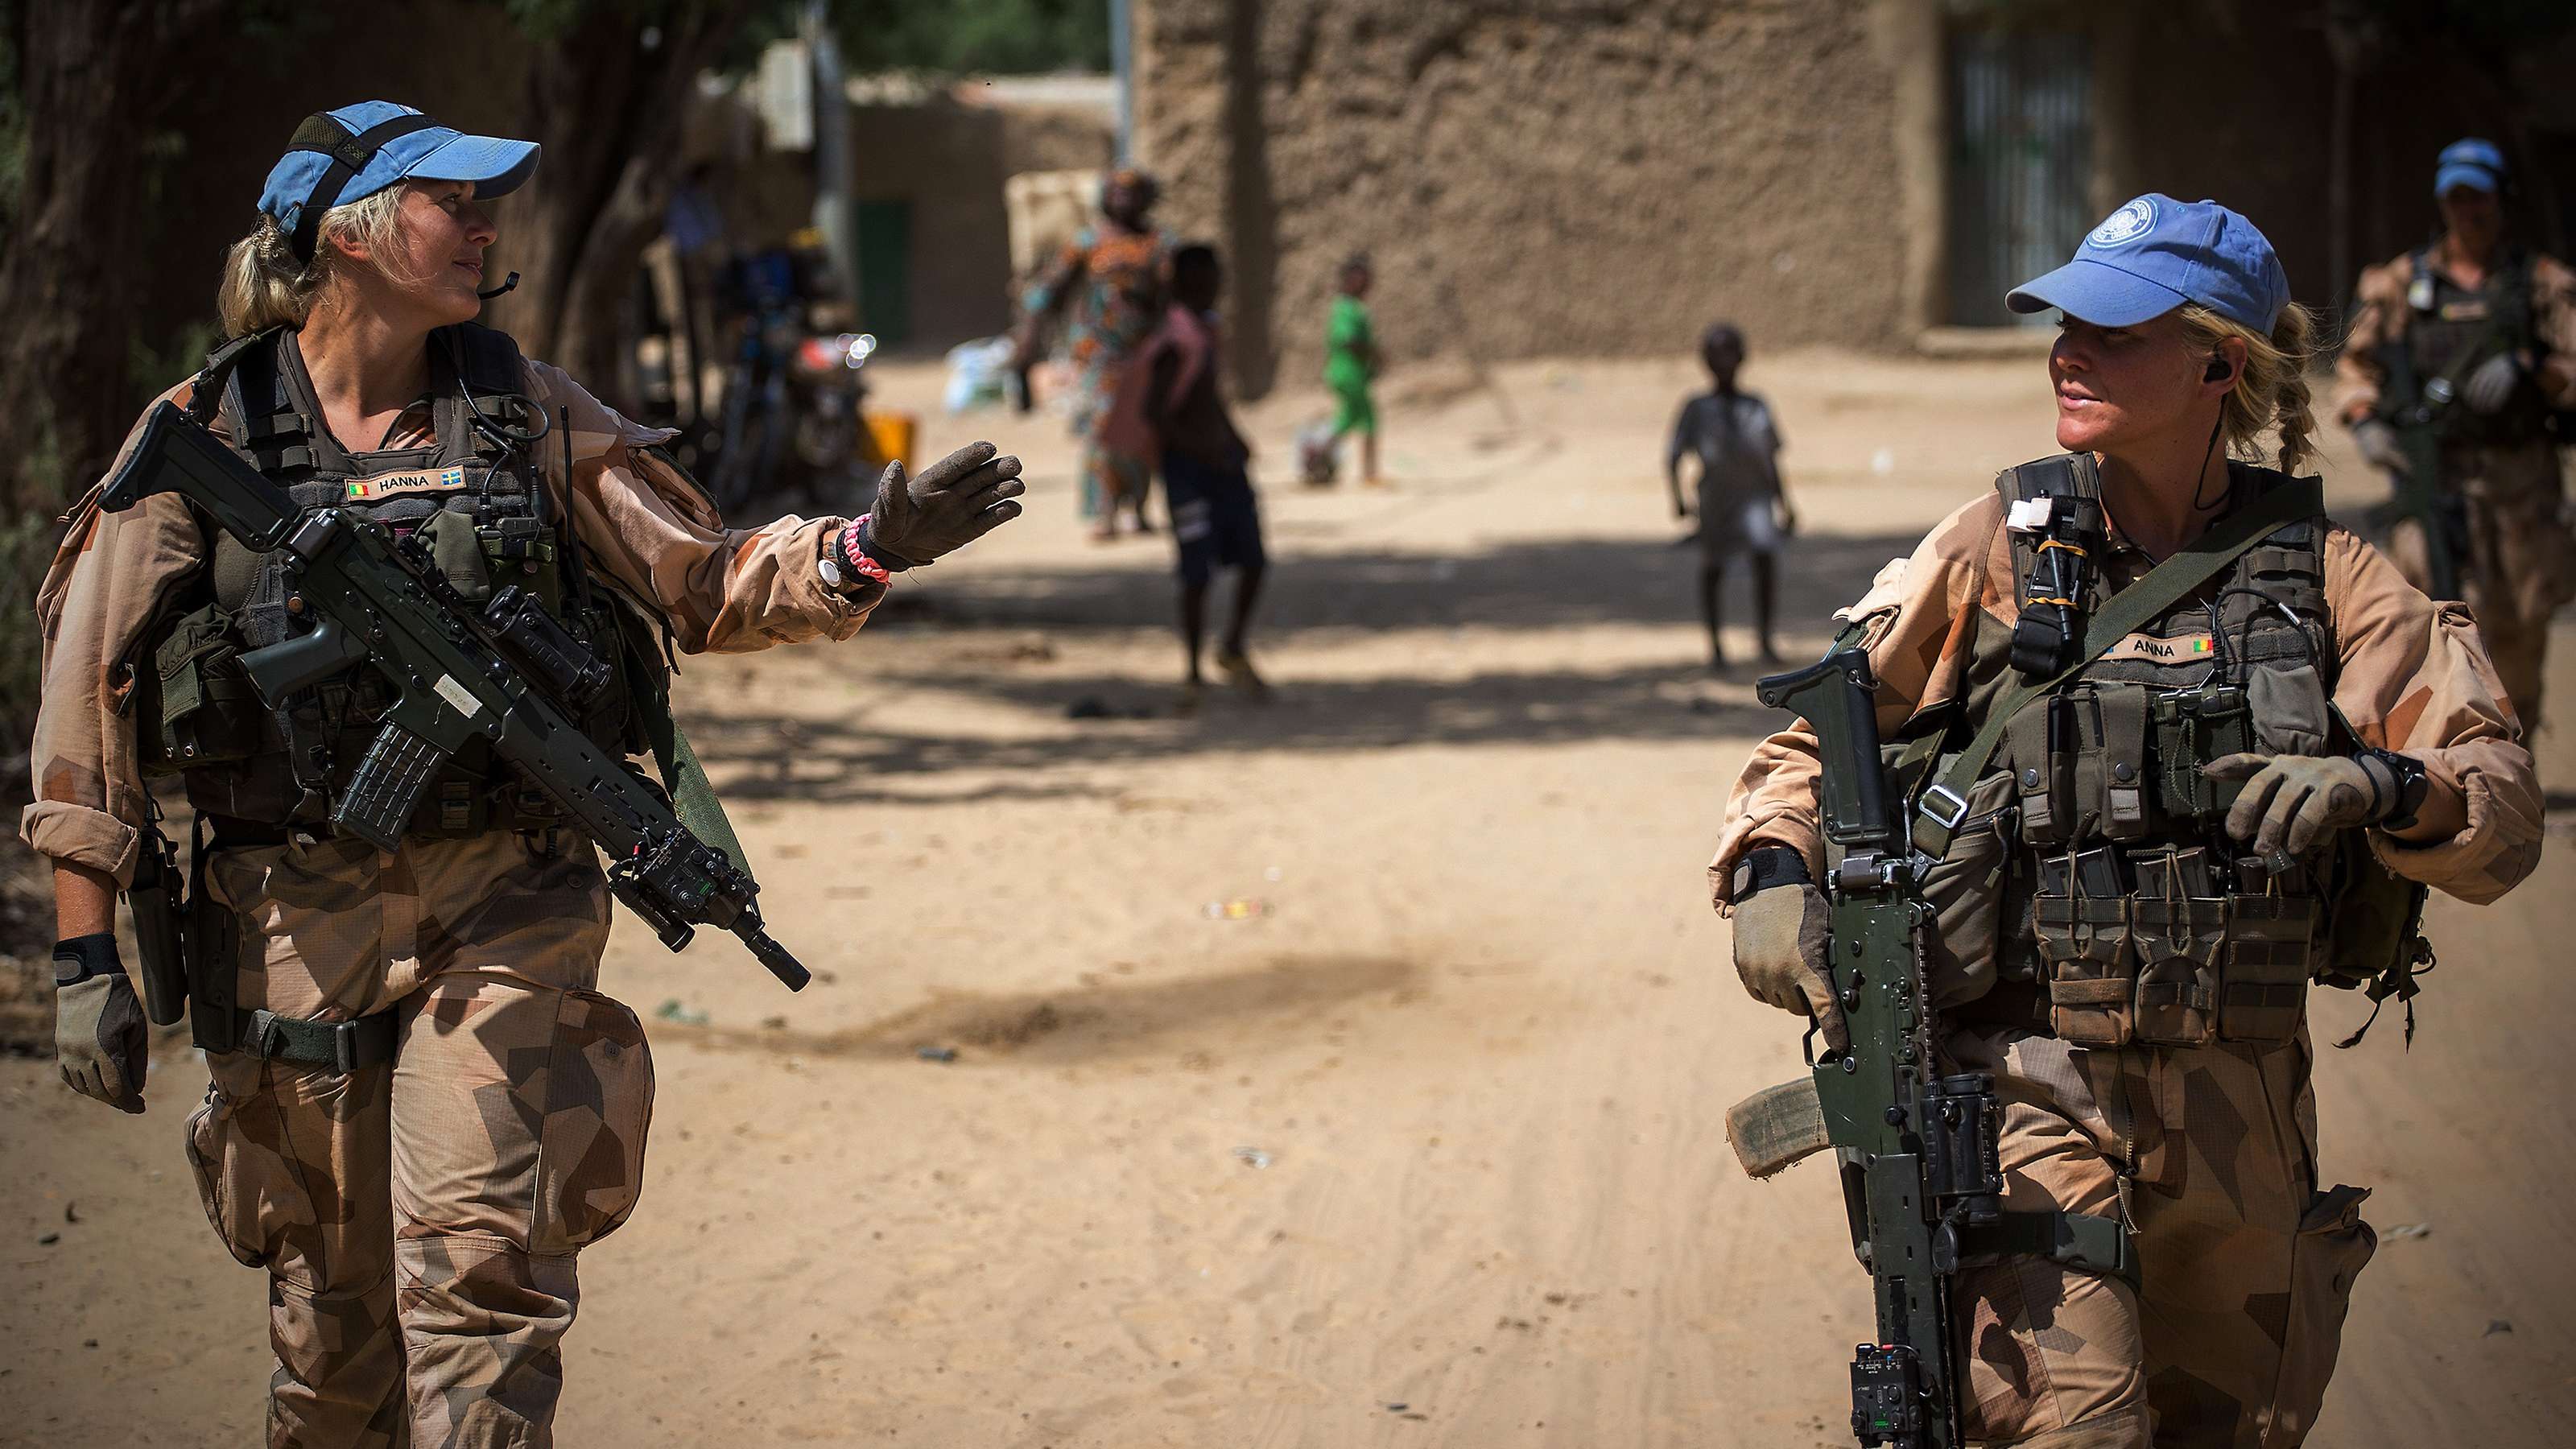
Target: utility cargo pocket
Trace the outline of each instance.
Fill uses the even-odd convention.
[[[155,717],[142,725],[152,732],[146,743],[156,765],[169,771],[246,760],[258,750],[262,705],[238,661],[239,643],[228,617],[219,606],[210,605],[180,618],[155,652]]]
[[[247,1062],[249,1085],[255,1089],[259,1064],[256,1059],[210,1056],[206,1059],[214,1077],[203,1101],[185,1121],[183,1142],[203,1209],[220,1242],[237,1261],[248,1267],[263,1267],[268,1263],[266,1236],[260,1227],[261,1203],[268,1194],[249,1172],[237,1133],[225,1130],[242,1099],[226,1096],[223,1085],[225,1076],[243,1077],[241,1062]],[[281,1177],[291,1166],[280,1157],[276,1162]]]
[[[1968,792],[1968,812],[1942,858],[1924,876],[1920,893],[1935,917],[1928,946],[1932,1005],[1943,1010],[1986,995],[1996,982],[2015,797],[2014,778],[2008,773],[1995,773],[1980,779]]]
[[[2240,896],[2228,899],[2226,952],[2218,1031],[2225,1040],[2251,1042],[2286,1042],[2295,1038],[2302,1023],[2307,989],[2313,969],[2317,906],[2313,899],[2275,896]]]
[[[2092,1047],[2118,1047],[2134,1039],[2135,958],[2126,897],[2042,893],[2033,900],[2034,937],[2046,971],[2052,1033],[2071,1044]]]
[[[2375,1254],[2376,1234],[2358,1213],[2370,1190],[2340,1185],[2312,1196],[2293,1243],[2287,1320],[2274,1402],[2274,1430],[2294,1438],[2314,1424],[2335,1363],[2354,1280]]]
[[[654,1090],[654,1073],[641,1022],[627,1006],[592,990],[565,991],[548,1067],[545,1114],[540,1133],[536,1217],[531,1233],[532,1252],[555,1255],[574,1252],[610,1234],[627,1219],[639,1199]]]

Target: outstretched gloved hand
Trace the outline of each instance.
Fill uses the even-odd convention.
[[[1774,885],[1745,897],[1734,910],[1734,957],[1739,976],[1750,996],[1781,1009],[1816,1019],[1829,1047],[1839,1052],[1849,1047],[1846,1023],[1825,971],[1828,916],[1825,899],[1812,883],[1799,882]]]
[[[2202,767],[2206,778],[2247,782],[2227,815],[2227,833],[2263,855],[2285,849],[2293,856],[2304,855],[2328,833],[2384,820],[2398,808],[2402,797],[2401,783],[2387,763],[2373,756],[2329,757],[2274,755],[2247,752],[2227,755]]]
[[[2514,353],[2506,352],[2490,358],[2470,373],[2461,386],[2461,400],[2477,415],[2490,417],[2502,413],[2510,403],[2523,374],[2522,362]]]
[[[141,1094],[147,1071],[149,1040],[143,1012],[119,958],[114,935],[72,937],[55,948],[58,1064],[64,1081],[76,1091],[132,1114],[145,1110]]]
[[[2384,419],[2370,418],[2355,425],[2352,432],[2356,446],[2366,461],[2392,474],[2404,476],[2411,471],[2401,439],[2395,427]]]
[[[960,547],[1021,513],[1020,496],[1025,490],[1018,458],[999,454],[990,442],[976,442],[950,454],[909,479],[900,461],[888,464],[858,546],[889,570],[901,570],[928,563]]]

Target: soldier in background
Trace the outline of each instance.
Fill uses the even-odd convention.
[[[2563,517],[2563,483],[2551,413],[2576,406],[2576,274],[2557,259],[2526,249],[2506,237],[2504,158],[2492,143],[2472,137],[2441,151],[2434,187],[2445,230],[2435,242],[2364,273],[2356,288],[2355,314],[2337,369],[2336,411],[2369,461],[2392,473],[2403,497],[2411,483],[2430,504],[2399,522],[2390,551],[2412,584],[2435,595],[2455,573],[2458,597],[2469,604],[2527,740],[2540,727],[2548,619],[2556,607],[2576,595],[2576,544]],[[2438,476],[2427,481],[2412,476],[2424,463]],[[2427,534],[2426,514],[2440,523],[2440,537]]]

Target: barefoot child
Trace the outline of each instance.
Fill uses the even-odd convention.
[[[1149,346],[1143,403],[1144,419],[1157,440],[1181,582],[1180,621],[1186,652],[1183,707],[1194,707],[1201,689],[1200,654],[1210,582],[1218,566],[1237,570],[1231,621],[1215,656],[1218,667],[1244,692],[1258,699],[1268,692],[1246,654],[1246,628],[1263,579],[1266,560],[1256,499],[1247,471],[1250,451],[1228,414],[1217,383],[1218,338],[1215,311],[1223,273],[1215,249],[1195,242],[1174,252],[1171,304],[1161,332]]]
[[[1776,563],[1781,540],[1796,525],[1776,459],[1781,441],[1768,406],[1759,396],[1738,390],[1737,375],[1747,352],[1740,331],[1730,324],[1718,322],[1703,335],[1700,352],[1715,384],[1711,391],[1687,400],[1676,422],[1667,453],[1667,473],[1676,519],[1691,516],[1681,489],[1681,462],[1686,455],[1699,461],[1697,484],[1698,539],[1702,558],[1699,585],[1713,669],[1726,667],[1720,636],[1720,586],[1727,564],[1740,557],[1751,557],[1758,647],[1763,662],[1779,662],[1772,635],[1776,590]]]
[[[1363,481],[1370,486],[1380,486],[1377,417],[1371,389],[1380,361],[1370,312],[1365,302],[1373,277],[1368,255],[1358,252],[1344,262],[1328,323],[1325,380],[1337,404],[1332,433],[1335,444],[1354,431],[1361,435]]]

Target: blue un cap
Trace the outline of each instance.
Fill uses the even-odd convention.
[[[500,196],[524,183],[537,165],[541,148],[533,142],[465,134],[432,121],[414,108],[383,101],[366,101],[308,117],[291,138],[288,149],[268,174],[258,209],[292,231],[299,260],[311,262],[322,214],[332,207],[360,200],[406,178],[474,182],[480,197]]]
[[[2464,138],[2444,148],[2438,157],[2434,191],[2437,198],[2457,186],[2465,186],[2491,194],[2500,194],[2507,170],[2505,160],[2499,148],[2491,142],[2477,138]]]
[[[2013,312],[2030,313],[2054,307],[2084,321],[2107,327],[2131,327],[2167,313],[2188,300],[2267,336],[2290,297],[2286,275],[2268,240],[2246,217],[2214,201],[2182,202],[2151,192],[2127,202],[2091,231],[2068,263],[2012,290],[2006,300]]]

